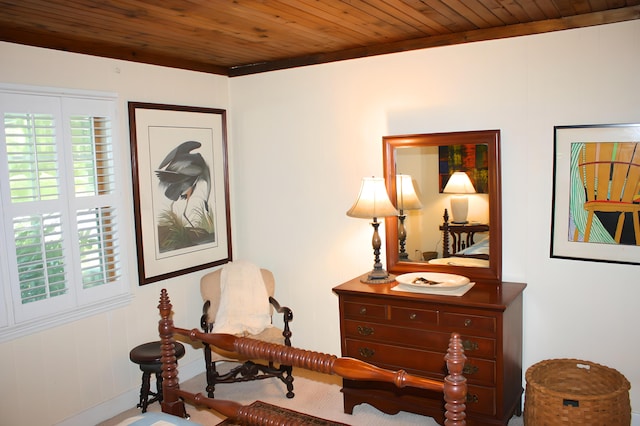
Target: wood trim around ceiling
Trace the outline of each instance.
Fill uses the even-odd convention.
[[[640,19],[640,5],[567,17],[486,29],[482,29],[438,36],[431,36],[410,40],[352,49],[336,52],[323,53],[275,61],[244,65],[230,68],[227,75],[233,77],[304,66],[407,51],[473,42],[482,41],[543,33]]]
[[[0,40],[3,41],[32,46],[77,53],[141,63],[222,75],[228,76],[228,68],[206,63],[175,58],[170,56],[152,54],[134,49],[124,48],[115,44],[99,43],[87,40],[60,36],[52,37],[49,33],[34,31],[27,31],[14,27],[4,26],[0,31]]]

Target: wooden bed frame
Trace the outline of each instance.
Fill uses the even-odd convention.
[[[252,339],[225,334],[214,334],[204,333],[196,329],[189,330],[175,327],[171,318],[172,306],[167,292],[164,288],[161,292],[158,308],[160,312],[159,331],[161,341],[163,389],[162,411],[182,418],[186,417],[184,401],[197,405],[208,407],[229,418],[235,419],[239,424],[254,425],[286,425],[287,421],[276,414],[247,406],[231,401],[209,398],[200,393],[193,393],[181,390],[179,384],[174,335],[182,335],[196,341],[202,341],[227,351],[235,352],[251,358],[269,360],[327,374],[333,374],[352,380],[372,380],[392,383],[400,388],[410,386],[444,393],[445,426],[465,426],[465,407],[467,388],[466,379],[462,374],[466,358],[463,351],[460,335],[452,332],[447,353],[444,357],[449,373],[443,381],[434,380],[408,374],[403,370],[394,371],[386,370],[353,358],[339,358],[335,356],[282,345],[266,343]]]

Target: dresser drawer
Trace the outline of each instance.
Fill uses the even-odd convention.
[[[451,333],[437,332],[433,330],[393,326],[354,320],[343,320],[345,337],[360,340],[369,340],[403,345],[426,350],[432,350],[444,354],[447,350]],[[496,348],[495,339],[461,335],[463,347],[467,356],[494,359],[496,354]]]
[[[346,339],[347,357],[352,357],[387,368],[395,370],[402,369],[436,373],[433,375],[440,378],[444,377],[444,371],[445,367],[443,354],[434,352],[416,349],[398,347],[372,342],[350,339]]]
[[[444,378],[446,371],[446,366],[442,352],[428,351],[411,348],[394,346],[354,339],[346,339],[347,356],[359,359],[394,370],[401,369],[438,379]],[[494,361],[468,357],[463,370],[463,374],[469,382],[479,383],[489,385],[495,384],[496,377]]]
[[[444,327],[450,327],[461,333],[470,333],[470,331],[479,331],[486,332],[492,335],[496,333],[496,318],[487,316],[481,316],[458,313],[451,313],[445,312],[440,314],[440,324]]]
[[[346,318],[356,318],[365,320],[368,319],[378,319],[385,320],[388,318],[387,311],[387,305],[381,304],[375,304],[355,302],[344,302],[344,314]]]
[[[394,324],[405,325],[412,327],[437,325],[438,321],[438,312],[434,310],[427,310],[392,306],[390,308],[390,318]]]
[[[481,414],[494,416],[496,413],[496,403],[495,388],[479,386],[469,385],[467,393],[466,410],[467,411]]]

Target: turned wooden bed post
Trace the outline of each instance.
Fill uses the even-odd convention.
[[[162,411],[183,418],[187,417],[184,402],[178,397],[179,386],[177,362],[175,351],[175,341],[173,337],[173,322],[171,318],[172,307],[166,289],[162,289],[158,307],[161,317],[158,328],[161,341],[161,351],[162,373],[163,382],[162,386],[163,390]]]
[[[445,426],[466,426],[466,412],[465,414],[466,404],[467,386],[466,379],[462,373],[466,361],[460,336],[458,333],[453,333],[451,337],[447,353],[445,359],[449,374],[445,377],[444,381],[445,417]]]

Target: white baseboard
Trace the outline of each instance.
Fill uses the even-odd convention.
[[[95,425],[111,418],[118,414],[135,406],[139,402],[140,385],[127,391],[110,400],[79,413],[61,422],[56,424],[56,426],[80,426]],[[179,369],[180,380],[185,381],[190,379],[205,371],[203,361],[199,358],[187,364],[180,364]],[[152,382],[152,388],[156,385]]]

